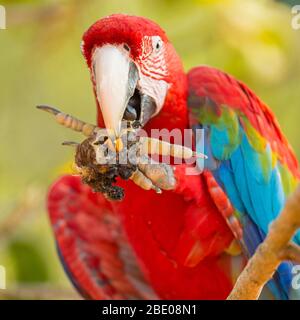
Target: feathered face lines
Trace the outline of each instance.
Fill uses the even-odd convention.
[[[114,135],[118,136],[121,129],[121,122],[125,120],[136,121],[142,128],[150,118],[159,113],[163,106],[170,86],[168,64],[169,43],[165,34],[158,25],[144,18],[121,15],[114,15],[97,21],[84,35],[82,45],[82,50],[90,70],[96,96],[104,121],[106,128],[113,131]]]

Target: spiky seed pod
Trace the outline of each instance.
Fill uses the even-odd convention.
[[[136,170],[137,167],[128,162],[128,164],[99,164],[96,159],[95,142],[95,136],[91,136],[83,141],[83,142],[76,147],[75,162],[83,182],[91,187],[94,192],[99,192],[105,195],[110,200],[116,201],[124,199],[124,189],[115,185],[116,179],[119,176],[125,180],[129,179]]]

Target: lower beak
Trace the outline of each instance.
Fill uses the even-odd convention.
[[[122,125],[122,119],[130,98],[133,96],[139,77],[137,66],[132,61],[127,54],[117,47],[112,45],[106,45],[96,49],[93,56],[93,70],[97,97],[100,107],[106,128],[109,134],[116,138],[120,136]]]

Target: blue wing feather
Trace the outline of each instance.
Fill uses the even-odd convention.
[[[278,215],[284,206],[287,197],[296,186],[298,177],[295,170],[292,174],[289,168],[284,166],[272,149],[274,142],[281,143],[286,157],[290,159],[296,169],[298,165],[273,116],[267,107],[245,86],[228,76],[205,67],[201,67],[190,72],[189,108],[191,109],[191,122],[194,127],[196,122],[205,130],[204,151],[208,158],[204,161],[205,169],[211,171],[215,179],[225,192],[236,210],[236,214],[243,228],[243,238],[241,242],[247,256],[252,256],[257,247],[264,239],[270,224]],[[276,298],[287,299],[291,296],[300,296],[299,292],[291,288],[292,269],[293,263],[285,262],[280,265],[273,278],[268,284]],[[267,140],[257,128],[263,126],[274,137],[275,141]],[[300,244],[300,231],[294,236],[295,243]],[[226,92],[225,86],[232,95],[232,99],[227,95],[222,96],[222,92]],[[229,100],[235,105],[235,109],[230,106]],[[236,106],[241,103],[240,108]]]
[[[270,223],[280,212],[284,205],[285,199],[280,177],[277,166],[269,171],[267,177],[261,167],[258,154],[251,146],[244,132],[241,143],[232,154],[229,160],[222,161],[220,166],[212,171],[216,179],[223,188],[234,206],[238,211],[240,215],[240,220],[243,226],[243,242],[249,257],[253,254],[258,246],[264,239]],[[291,263],[282,263],[273,279],[267,284],[277,299],[288,299],[291,286]],[[217,144],[217,141],[213,140],[216,136],[212,134],[210,144]],[[226,138],[218,141],[229,141]],[[268,146],[266,152],[270,152]],[[218,150],[219,154],[223,152]]]

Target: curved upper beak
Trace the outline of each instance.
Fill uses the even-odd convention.
[[[93,67],[93,72],[96,88],[96,93],[106,128],[115,138],[120,136],[122,125],[122,119],[130,97],[133,96],[139,77],[138,69],[135,64],[125,52],[116,46],[110,45],[105,45],[96,49],[93,55],[92,61]]]

